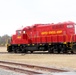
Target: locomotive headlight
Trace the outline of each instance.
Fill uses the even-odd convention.
[[[73,25],[67,25],[67,28],[73,28]]]

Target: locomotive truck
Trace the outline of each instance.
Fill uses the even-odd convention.
[[[66,22],[58,23],[53,24],[55,23],[47,24],[35,24],[32,26],[28,26],[21,29],[16,30],[16,33],[13,35],[12,35],[10,43],[7,44],[7,50],[8,52],[21,53],[29,53],[27,52],[33,53],[35,51],[48,51],[48,53],[55,53],[55,52],[59,53],[63,52],[61,53],[68,53],[68,52],[72,53],[76,52],[73,50],[73,48],[76,42],[75,26],[75,23],[70,21]]]

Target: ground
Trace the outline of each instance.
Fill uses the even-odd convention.
[[[33,64],[38,65],[46,66],[51,67],[62,68],[71,69],[75,69],[76,71],[76,54],[7,54],[6,47],[0,47],[0,60],[11,61],[23,63]]]

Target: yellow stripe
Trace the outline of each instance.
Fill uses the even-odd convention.
[[[67,44],[67,42],[62,43],[65,44]]]

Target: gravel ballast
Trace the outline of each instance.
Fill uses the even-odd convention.
[[[0,75],[26,75],[28,74],[19,73],[7,70],[3,69],[0,68]]]

